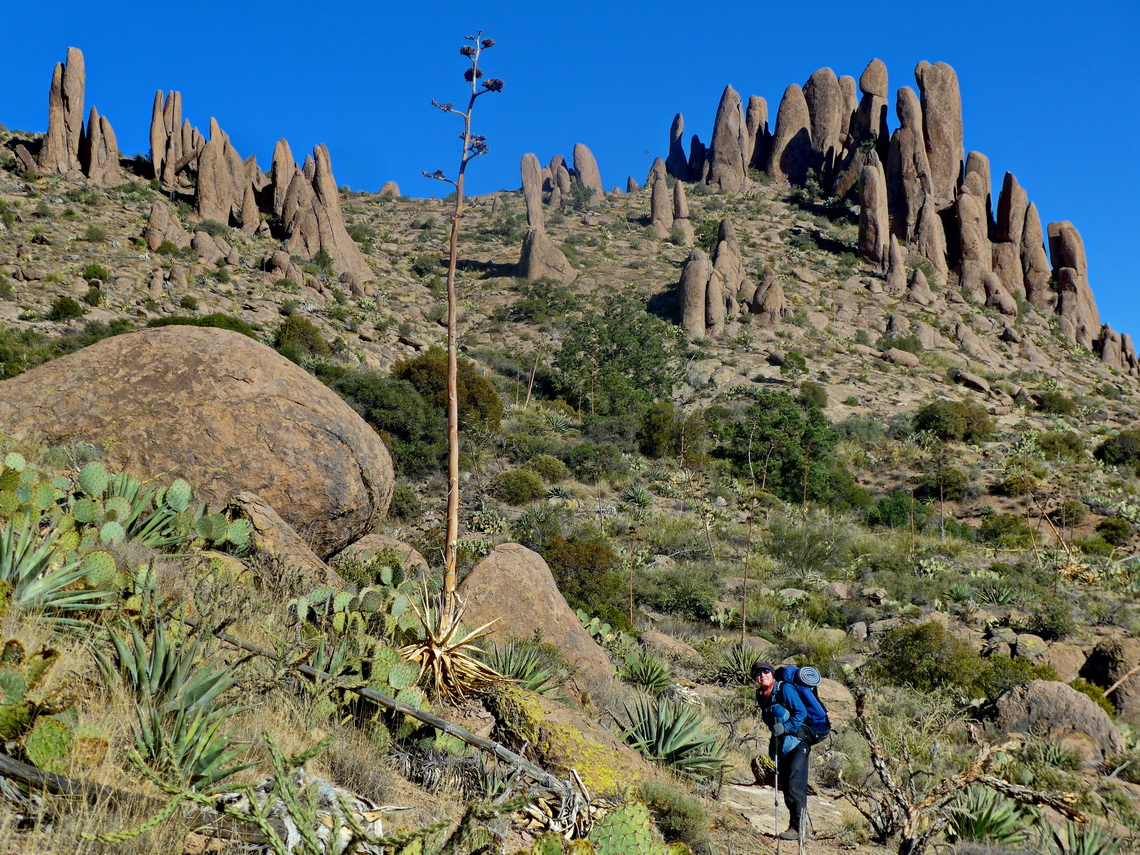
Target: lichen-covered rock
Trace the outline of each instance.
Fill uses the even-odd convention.
[[[212,328],[171,326],[132,332],[104,340],[0,384],[0,430],[12,437],[37,437],[50,444],[88,442],[101,446],[109,465],[147,478],[183,476],[210,505],[220,506],[238,489],[259,493],[323,558],[374,529],[386,512],[394,486],[390,455],[374,431],[324,384],[271,349],[239,333]]]
[[[655,769],[643,756],[619,740],[615,734],[603,728],[588,717],[546,698],[511,685],[494,692],[485,702],[497,720],[494,738],[516,748],[526,743],[535,761],[560,776],[569,776],[571,769],[576,771],[589,791],[593,793],[611,792],[653,777]]]

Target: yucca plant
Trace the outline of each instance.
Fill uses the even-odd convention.
[[[1067,821],[1063,832],[1050,827],[1049,834],[1046,838],[1044,851],[1049,855],[1115,855],[1123,849],[1124,841],[1110,836],[1103,828],[1095,825],[1077,825]]]
[[[699,709],[663,698],[658,700],[643,696],[636,698],[632,707],[624,706],[623,739],[648,758],[668,765],[680,773],[696,777],[708,777],[714,775],[725,764],[725,747],[722,741],[708,731],[704,717]]]
[[[138,757],[166,779],[193,789],[209,790],[228,777],[252,764],[238,762],[246,747],[234,741],[232,732],[221,731],[224,721],[241,709],[221,702],[222,695],[238,681],[235,665],[221,663],[218,657],[203,661],[202,638],[178,639],[170,637],[164,623],[155,622],[149,645],[134,622],[108,632],[114,655],[96,650],[96,659],[107,681],[118,681],[134,696],[138,726],[133,735]]]
[[[949,841],[966,840],[1012,846],[1026,841],[1031,835],[1032,811],[985,786],[973,785],[965,790],[950,808],[950,820],[946,833]]]
[[[672,681],[668,667],[658,658],[647,652],[637,651],[628,657],[621,676],[626,681],[642,687],[654,695],[659,695],[669,687]]]
[[[622,501],[628,505],[635,508],[644,509],[651,507],[654,499],[653,493],[646,487],[638,484],[634,484],[625,488],[622,493]]]
[[[425,592],[422,607],[411,604],[420,622],[423,637],[400,647],[399,654],[405,660],[417,663],[427,678],[427,689],[432,696],[462,700],[471,694],[478,693],[501,679],[501,675],[480,659],[484,652],[476,642],[487,635],[495,620],[472,630],[462,625],[461,620],[466,604],[449,604],[443,594],[435,601]]]
[[[511,640],[504,644],[490,643],[484,657],[486,664],[501,676],[516,681],[524,689],[544,695],[550,695],[557,692],[559,686],[566,681],[568,675],[565,667],[534,644]]]
[[[111,592],[77,587],[87,574],[87,567],[78,560],[65,560],[56,531],[50,531],[41,537],[30,518],[25,517],[18,527],[13,519],[0,528],[0,602],[6,601],[7,607],[31,614],[38,614],[56,627],[76,628],[84,624],[78,617],[84,613],[106,609],[111,596]]]

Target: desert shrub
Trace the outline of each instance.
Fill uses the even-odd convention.
[[[1121,546],[1128,542],[1132,534],[1132,526],[1125,518],[1118,516],[1113,516],[1105,519],[1096,526],[1095,530],[1105,542],[1112,546]]]
[[[695,412],[687,413],[679,411],[670,401],[657,401],[643,413],[636,435],[638,449],[643,455],[652,458],[659,458],[667,456],[677,457],[687,463],[701,462],[706,452],[709,429],[703,413]]]
[[[457,364],[457,396],[459,424],[461,430],[477,426],[498,429],[504,410],[503,401],[494,388],[490,380],[480,375],[474,363],[465,359],[460,359]],[[441,349],[433,348],[413,359],[397,363],[392,372],[393,377],[409,382],[422,396],[442,413],[446,413],[447,399],[447,356]]]
[[[107,239],[107,234],[104,229],[94,224],[89,224],[82,235],[82,239],[89,242],[101,242]],[[98,279],[103,277],[94,277]]]
[[[890,684],[911,687],[923,693],[944,687],[968,688],[982,668],[981,656],[970,645],[939,624],[927,622],[900,627],[889,631],[882,638],[877,654],[869,665],[872,675]]]
[[[82,275],[85,280],[97,279],[106,282],[110,277],[110,273],[107,268],[100,264],[96,263],[89,263],[83,268]]]
[[[685,842],[696,852],[711,852],[710,840],[706,826],[706,814],[702,803],[696,798],[687,795],[664,781],[653,780],[642,782],[635,793],[647,806],[666,842]]]
[[[943,440],[955,440],[973,443],[986,441],[993,432],[994,426],[992,419],[982,407],[955,401],[944,400],[931,402],[918,410],[914,417],[913,429],[929,431]]]
[[[1086,504],[1079,499],[1065,499],[1057,509],[1050,514],[1051,519],[1057,524],[1071,528],[1080,524],[1087,517],[1088,509]]]
[[[204,232],[214,237],[229,235],[231,233],[229,227],[215,220],[207,219],[201,221],[192,227],[192,232]]]
[[[535,501],[545,496],[545,485],[541,476],[533,470],[524,468],[510,470],[500,473],[492,480],[492,493],[502,501],[515,505],[520,505]]]
[[[803,406],[807,408],[815,407],[821,409],[825,408],[828,404],[828,400],[826,389],[819,383],[812,381],[804,381],[800,386],[799,393],[796,400]]]
[[[1050,665],[1035,664],[1024,658],[1012,658],[1001,654],[984,658],[973,685],[976,694],[992,702],[1009,690],[1035,679],[1056,680],[1058,675]]]
[[[913,334],[907,335],[902,335],[895,333],[889,333],[881,336],[875,343],[875,347],[880,350],[896,349],[906,351],[916,355],[921,354],[924,350],[923,346],[917,336]]]
[[[394,519],[401,520],[409,520],[418,516],[421,510],[421,505],[415,490],[409,485],[405,483],[397,483],[394,488],[393,494],[389,509],[389,516]]]
[[[1095,457],[1111,465],[1132,465],[1140,462],[1140,428],[1132,428],[1121,431],[1103,442],[1094,452]]]
[[[199,307],[199,302],[197,298],[191,295],[185,295],[179,299],[179,307],[190,310],[197,310]]]
[[[1091,556],[1107,556],[1112,553],[1113,547],[1098,534],[1093,534],[1074,539],[1073,543],[1083,554]]]
[[[668,569],[655,571],[649,575],[638,579],[634,593],[637,602],[687,620],[698,621],[709,621],[716,612],[719,593],[718,588],[707,567],[698,564],[686,563],[676,565]]]
[[[417,478],[440,469],[446,450],[446,420],[438,408],[430,404],[411,383],[376,372],[367,371],[354,373],[332,381],[329,385],[379,433],[389,448],[398,472],[406,478]]]
[[[49,320],[58,321],[68,320],[82,317],[84,313],[83,307],[74,298],[64,296],[56,299],[52,304],[47,316]]]
[[[1106,696],[1103,688],[1081,677],[1076,677],[1068,684],[1071,688],[1087,696],[1107,713],[1111,717],[1116,717],[1116,709],[1110,699]]]
[[[1059,457],[1073,459],[1079,457],[1084,448],[1084,444],[1079,433],[1057,430],[1040,433],[1037,438],[1037,445],[1039,449],[1047,459],[1055,459]]]
[[[969,476],[964,470],[950,463],[943,458],[935,458],[920,478],[915,492],[916,498],[926,501],[935,501],[944,500],[957,501],[972,492],[973,485]]]
[[[567,465],[557,458],[548,454],[538,454],[526,461],[523,468],[536,472],[546,483],[555,484],[565,479],[569,473]]]
[[[211,313],[211,314],[199,317],[185,316],[172,316],[153,319],[147,322],[147,327],[159,327],[173,325],[184,325],[204,327],[213,327],[238,332],[251,338],[257,338],[257,331],[254,327],[238,318],[221,313]]]
[[[622,461],[622,450],[612,443],[583,442],[568,448],[561,457],[577,478],[586,483],[595,483],[606,474],[619,474],[629,467]]]
[[[541,553],[550,568],[559,590],[570,606],[596,616],[618,629],[632,631],[626,612],[627,584],[617,555],[604,544],[575,537],[555,537]]]
[[[156,251],[159,255],[170,256],[177,255],[180,249],[171,240],[163,240]]]
[[[867,519],[868,525],[881,525],[892,528],[910,527],[912,523],[916,529],[920,530],[925,526],[930,514],[929,508],[920,501],[913,499],[909,492],[901,489],[894,489],[887,496],[879,498],[868,513]]]
[[[306,318],[294,315],[285,318],[274,335],[273,347],[285,357],[296,363],[308,360],[331,357],[331,348],[314,323]]]
[[[1005,474],[993,487],[997,494],[1011,497],[1015,497],[1027,495],[1037,490],[1040,484],[1039,480],[1030,472],[1019,469],[1013,469]]]
[[[991,543],[1001,548],[1026,548],[1030,546],[1032,541],[1032,534],[1030,528],[1022,517],[1012,514],[993,513],[986,516],[978,530],[978,539],[983,542]]]
[[[846,517],[813,507],[805,514],[801,512],[777,512],[770,517],[768,530],[764,536],[765,550],[780,561],[792,573],[801,576],[813,573],[828,575],[845,562],[851,542],[852,530],[850,522]]]
[[[1055,391],[1048,391],[1040,393],[1037,408],[1043,412],[1061,415],[1071,415],[1076,413],[1077,407],[1075,401],[1059,392]]]
[[[101,288],[96,285],[91,285],[81,298],[82,301],[89,306],[96,307],[103,303],[103,293]]]

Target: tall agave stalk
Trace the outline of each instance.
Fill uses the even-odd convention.
[[[488,152],[486,137],[472,133],[471,124],[473,109],[478,97],[489,92],[501,92],[504,84],[501,79],[493,78],[480,81],[485,74],[479,67],[480,53],[496,44],[491,38],[482,38],[482,29],[463,38],[471,43],[460,47],[460,53],[470,61],[470,67],[463,73],[470,86],[470,95],[466,111],[459,110],[450,102],[441,103],[433,99],[432,104],[443,112],[458,115],[463,121],[462,150],[457,177],[453,180],[446,177],[442,169],[423,175],[452,184],[455,188],[455,203],[452,218],[447,286],[448,308],[448,366],[447,370],[448,410],[448,494],[445,551],[444,557],[445,571],[444,593],[449,603],[453,600],[456,583],[456,548],[458,536],[459,478],[457,367],[457,302],[455,284],[457,261],[459,224],[463,211],[465,173],[469,161]]]

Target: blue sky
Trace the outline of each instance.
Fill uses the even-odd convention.
[[[93,105],[111,120],[124,153],[147,152],[150,111],[155,89],[182,91],[185,116],[205,131],[214,115],[244,157],[254,153],[267,169],[275,140],[284,135],[297,156],[326,142],[338,183],[367,191],[395,179],[406,196],[438,195],[446,188],[419,175],[439,167],[452,172],[458,155],[457,120],[431,108],[430,98],[459,102],[463,97],[461,37],[479,28],[498,42],[483,63],[489,75],[506,79],[505,92],[480,99],[475,130],[488,136],[492,151],[469,167],[469,192],[518,187],[520,155],[533,151],[543,163],[583,141],[594,151],[606,186],[623,186],[629,173],[642,182],[654,157],[665,154],[673,113],[684,113],[687,132],[707,141],[723,85],[767,98],[773,123],[783,89],[823,66],[857,77],[873,56],[886,62],[891,90],[914,83],[913,68],[921,60],[946,61],[956,69],[962,89],[966,147],[990,156],[996,197],[1004,171],[1013,171],[1046,221],[1071,220],[1083,235],[1101,318],[1140,340],[1140,176],[1135,165],[1140,122],[1135,59],[1140,38],[1140,3],[874,2],[634,2],[582,0],[570,4],[428,2],[200,2],[185,4],[44,0],[36,5],[37,26],[17,27],[5,41],[5,79],[0,92],[0,121],[15,130],[44,131],[51,69],[73,45],[85,51],[88,109]]]

